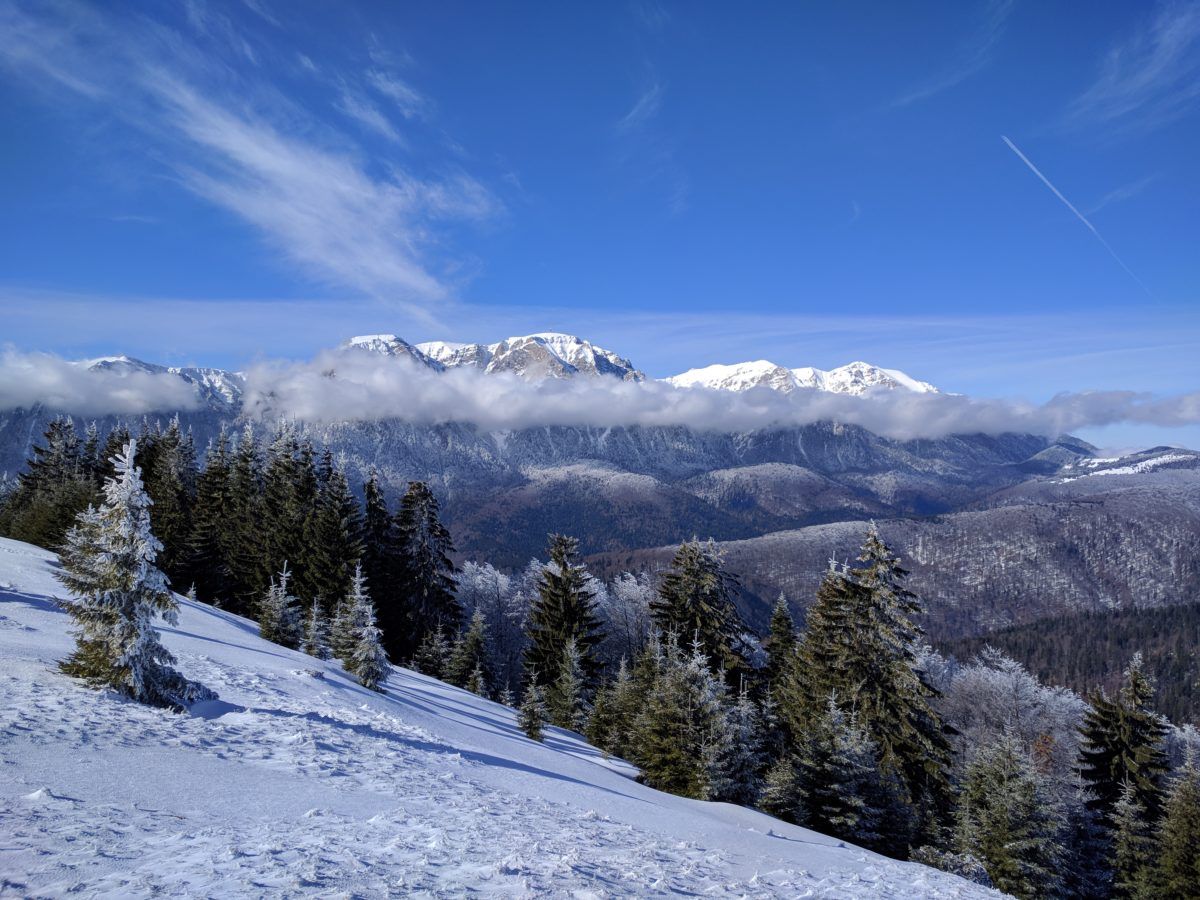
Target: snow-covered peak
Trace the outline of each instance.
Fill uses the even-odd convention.
[[[791,370],[766,360],[759,360],[729,365],[717,364],[690,370],[679,375],[668,377],[665,381],[678,387],[704,387],[721,390],[740,391],[761,386],[769,387],[783,392],[791,392],[798,386],[795,374]]]
[[[395,334],[356,335],[343,343],[339,349],[361,351],[385,356],[406,358],[425,366],[439,370],[443,368],[442,364]]]
[[[138,373],[158,376],[165,375],[177,377],[188,383],[207,406],[225,411],[237,407],[244,393],[245,379],[243,374],[210,367],[164,366],[121,354],[82,360],[76,363],[92,371],[122,376]]]
[[[720,364],[690,370],[663,380],[678,387],[701,387],[720,390],[741,391],[756,387],[766,387],[786,393],[805,388],[834,393],[860,395],[877,388],[906,390],[919,393],[935,393],[939,390],[932,385],[912,378],[899,370],[881,368],[865,362],[855,362],[828,371],[809,367],[789,369],[767,360],[724,365]]]
[[[512,337],[486,348],[492,354],[487,366],[487,372],[509,371],[529,379],[548,377],[562,378],[581,375],[614,377],[629,381],[642,381],[645,377],[629,360],[576,336],[551,332]]]

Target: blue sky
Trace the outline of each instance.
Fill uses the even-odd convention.
[[[536,330],[573,331],[624,353],[653,375],[750,358],[829,368],[860,357],[969,394],[1044,399],[1059,391],[1114,388],[1173,393],[1200,388],[1200,3],[938,3],[620,4],[314,3],[255,0],[90,4],[0,1],[0,112],[8,126],[0,147],[0,291],[6,343],[70,355],[123,351],[160,361],[239,366],[260,356],[304,357],[353,333],[388,331],[416,339],[490,340]],[[1200,429],[1120,428],[1089,436],[1107,443],[1200,442]]]

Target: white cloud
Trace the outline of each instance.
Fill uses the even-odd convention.
[[[1200,95],[1200,2],[1168,2],[1160,5],[1152,20],[1143,28],[1110,50],[1103,63],[1096,81],[1074,101],[1068,111],[1067,124],[1078,126],[1094,124],[1148,129],[1163,125],[1193,110]]]
[[[254,69],[211,55],[201,55],[177,33],[151,20],[130,18],[111,24],[85,6],[67,6],[34,15],[9,7],[0,10],[0,63],[31,81],[50,82],[72,94],[99,103],[146,139],[149,155],[166,162],[183,186],[255,227],[271,246],[309,277],[419,311],[442,304],[451,292],[440,270],[443,253],[438,228],[450,220],[475,220],[494,215],[500,204],[482,184],[465,173],[431,174],[413,172],[388,159],[384,166],[371,165],[351,139],[312,117]],[[345,111],[376,131],[398,138],[378,110],[347,94]],[[193,6],[198,27],[218,22],[204,6]]]
[[[901,107],[923,101],[952,88],[983,70],[992,60],[995,48],[1002,39],[1008,19],[1012,11],[1014,0],[991,0],[986,17],[968,41],[959,47],[950,66],[897,98],[891,105]]]
[[[188,411],[199,407],[200,403],[193,388],[178,377],[166,373],[95,371],[49,354],[21,353],[9,348],[0,352],[0,409],[28,408],[41,404],[52,410],[87,415],[137,415],[147,412]]]
[[[393,101],[404,117],[411,119],[424,116],[431,105],[426,97],[402,79],[378,69],[372,69],[367,76],[367,81],[377,92]]]

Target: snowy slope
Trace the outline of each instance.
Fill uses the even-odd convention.
[[[424,342],[416,345],[417,349],[448,368],[467,367],[479,369],[487,373],[509,372],[530,380],[545,378],[569,378],[577,375],[614,377],[629,381],[643,381],[645,377],[629,360],[574,335],[545,332],[531,335],[511,337],[493,344],[466,344],[443,341]]]
[[[805,388],[834,393],[861,395],[874,388],[901,389],[919,393],[937,393],[938,389],[932,385],[915,379],[896,369],[886,369],[863,362],[854,362],[828,371],[809,367],[789,369],[766,360],[729,364],[717,364],[695,369],[663,379],[676,387],[701,387],[720,390],[741,391],[762,386],[786,393]]]
[[[511,711],[406,670],[395,669],[384,696],[365,691],[330,665],[261,641],[248,621],[184,600],[179,625],[162,631],[183,672],[215,689],[221,698],[178,716],[91,691],[59,674],[54,666],[71,648],[66,616],[54,606],[53,554],[3,539],[0,552],[0,893],[31,894],[246,896],[383,894],[519,896],[546,894],[591,897],[695,892],[718,896],[963,897],[998,895],[934,870],[892,861],[738,807],[684,800],[640,786],[575,735],[551,729],[545,746],[530,742],[516,730]]]

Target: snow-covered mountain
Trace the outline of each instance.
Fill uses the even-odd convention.
[[[169,374],[177,376],[192,386],[203,403],[212,408],[222,410],[234,409],[240,405],[245,386],[245,378],[242,373],[207,367],[170,367],[148,362],[124,355],[118,355],[83,360],[76,363],[94,371],[123,375],[132,373],[159,374]]]
[[[54,554],[16,541],[0,540],[0,820],[2,883],[15,896],[434,896],[628,896],[972,898],[1001,895],[919,864],[898,862],[745,808],[683,799],[638,784],[629,765],[606,757],[576,734],[548,727],[544,744],[528,740],[517,727],[513,710],[405,669],[393,668],[381,694],[361,688],[336,662],[324,662],[261,640],[254,622],[180,598],[179,624],[162,628],[162,639],[187,677],[202,682],[220,695],[180,716],[83,687],[56,668],[73,646],[68,618],[53,598],[60,595]]]
[[[843,394],[861,395],[875,388],[894,390],[900,389],[920,393],[937,393],[939,389],[928,383],[917,380],[896,369],[887,369],[859,361],[827,371],[809,367],[790,369],[766,360],[729,364],[717,364],[690,370],[663,380],[677,387],[701,387],[721,390],[742,391],[757,387],[766,387],[786,393],[803,388]]]
[[[488,373],[509,372],[531,380],[546,378],[566,378],[579,375],[612,377],[628,381],[642,381],[646,378],[629,360],[577,336],[549,332],[512,337],[493,344],[463,344],[437,341],[418,344],[418,349],[448,368],[475,367]]]

